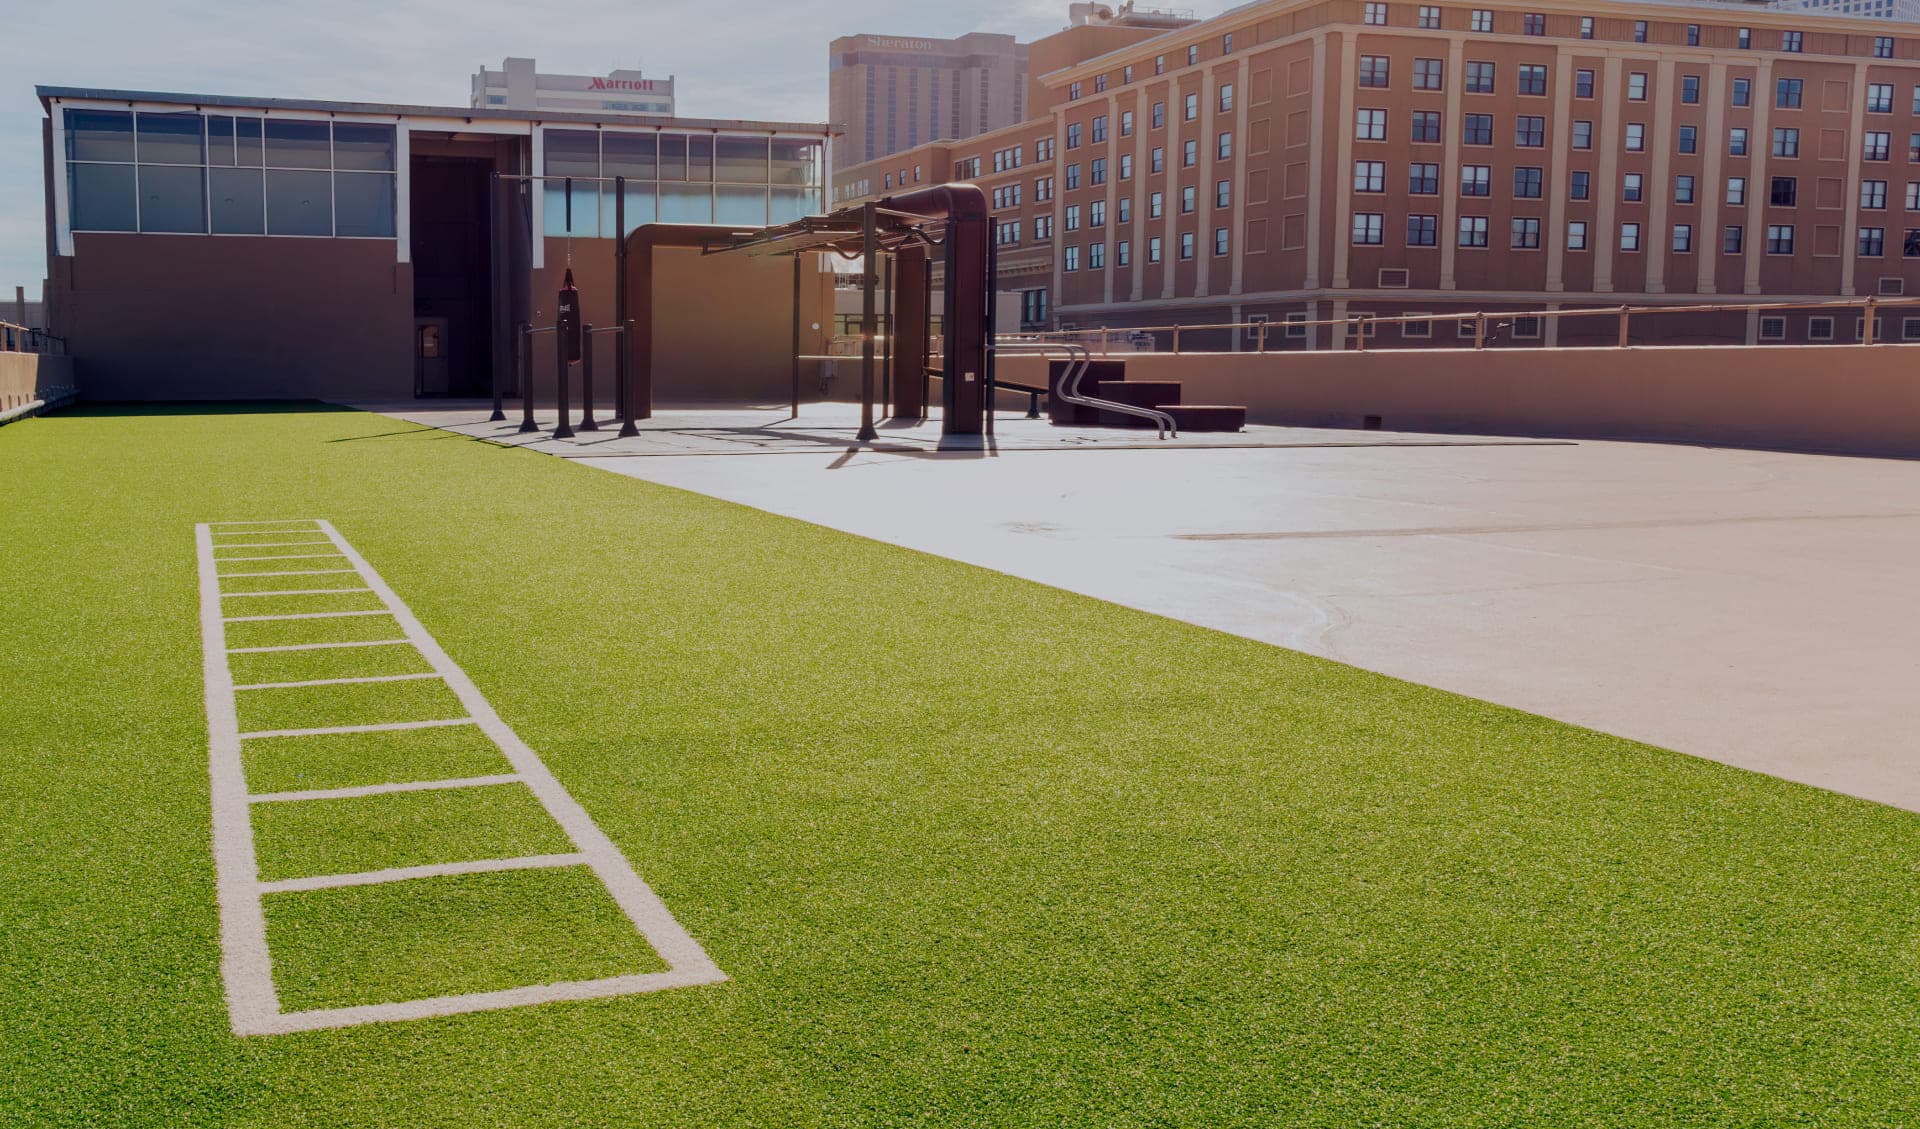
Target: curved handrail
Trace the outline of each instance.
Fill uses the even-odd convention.
[[[994,352],[1013,352],[1052,357],[1055,350],[1067,353],[1068,368],[1058,385],[1057,393],[1063,402],[1147,419],[1155,424],[1160,439],[1178,436],[1177,424],[1171,415],[1153,408],[1142,407],[1082,394],[1080,384],[1091,364],[1093,354],[1086,346],[1068,342],[1006,341],[996,340],[993,345]]]

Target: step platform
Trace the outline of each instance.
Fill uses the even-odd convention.
[[[1239,405],[1161,404],[1154,406],[1172,416],[1181,432],[1240,432],[1246,424],[1247,407]]]

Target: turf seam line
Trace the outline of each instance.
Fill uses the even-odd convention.
[[[271,690],[340,685],[377,683],[435,679],[441,677],[435,672],[329,678],[234,685],[235,691]]]
[[[359,593],[370,592],[368,588],[360,588],[281,590],[250,592],[231,592],[222,594],[223,599],[283,596]]]
[[[392,611],[385,609],[369,610],[320,612],[239,616],[223,618],[225,623],[350,617],[392,615]]]
[[[476,719],[468,717],[455,719],[441,719],[414,721],[242,732],[239,736],[241,740],[380,732],[471,725],[476,724]]]
[[[521,778],[516,774],[500,774],[478,777],[454,778],[338,788],[251,794],[248,799],[253,804],[358,798],[406,792],[461,789],[497,786],[521,783]]]
[[[263,894],[303,892],[354,886],[373,885],[430,878],[536,869],[548,869],[588,865],[588,860],[583,853],[566,853],[498,859],[485,859],[454,863],[434,864],[332,875],[323,875],[261,882],[258,887]]]
[[[235,648],[228,648],[226,654],[249,654],[341,648],[374,647],[378,646],[411,645],[411,640],[402,638],[385,640],[305,643]]]
[[[533,750],[523,742],[369,562],[325,518],[314,521],[336,552],[312,555],[344,558],[385,610],[234,617],[223,616],[219,568],[219,558],[209,524],[196,526],[215,858],[221,934],[221,968],[231,1028],[236,1035],[262,1035],[415,1019],[568,1000],[592,999],[721,982],[728,979]],[[266,931],[264,894],[491,869],[524,869],[539,865],[584,865],[593,873],[642,937],[667,966],[667,972],[628,975],[352,1007],[281,1012]],[[250,806],[241,751],[245,740],[423,728],[472,724],[486,734],[512,767],[516,782],[526,787],[571,840],[575,854],[464,863],[363,874],[261,882],[252,834]],[[468,718],[241,733],[229,654],[410,643],[467,709]],[[324,618],[345,615],[391,616],[404,638],[359,642],[297,644],[227,649],[225,623],[254,620]]]

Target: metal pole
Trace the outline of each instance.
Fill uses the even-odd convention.
[[[986,324],[984,388],[985,431],[988,436],[995,435],[997,399],[997,300],[997,243],[989,240],[987,244],[987,269],[985,273],[984,311]]]
[[[1479,350],[1484,349],[1486,336],[1486,317],[1483,311],[1474,315],[1474,349]]]
[[[569,423],[569,408],[567,392],[568,367],[566,335],[556,320],[555,332],[556,346],[556,389],[558,421],[553,433],[555,438],[571,438],[574,433]]]
[[[534,414],[533,370],[532,349],[532,326],[528,323],[521,323],[518,328],[520,378],[523,407],[523,418],[518,430],[522,432],[530,432],[538,430]]]
[[[896,328],[894,322],[894,278],[895,264],[893,254],[882,254],[885,265],[883,289],[883,317],[885,348],[882,370],[882,387],[881,400],[883,417],[892,419],[893,414],[893,389]]]
[[[622,374],[620,408],[622,424],[619,434],[625,438],[639,434],[634,420],[633,401],[633,388],[630,376],[625,369],[632,354],[630,343],[633,339],[635,322],[629,317],[623,322],[620,333]]]
[[[877,332],[875,295],[877,246],[874,203],[869,201],[862,208],[862,272],[862,402],[860,427],[856,437],[860,442],[877,439],[873,418],[875,382],[875,337]]]
[[[499,173],[496,168],[489,175],[488,214],[488,237],[490,273],[489,315],[489,365],[493,395],[493,407],[489,422],[504,421],[504,387],[498,338],[502,268],[499,251],[499,202],[500,182]]]
[[[930,349],[933,337],[931,330],[933,315],[932,300],[933,256],[929,253],[924,264],[926,302],[925,310],[926,341]],[[928,415],[931,376],[929,367],[923,363],[920,375],[922,416]]]
[[[596,431],[600,428],[593,416],[593,378],[594,330],[590,322],[583,326],[582,383],[582,416],[579,431]]]
[[[790,419],[797,419],[800,395],[801,365],[800,361],[802,268],[801,255],[796,253],[793,257],[792,345],[791,352],[791,400]]]
[[[614,179],[616,194],[615,209],[616,231],[615,241],[614,320],[618,329],[615,335],[615,368],[614,393],[616,413],[625,421],[626,386],[628,377],[626,355],[628,335],[625,329],[627,321],[626,296],[626,247],[627,235],[625,223],[624,191],[625,177],[617,175]]]

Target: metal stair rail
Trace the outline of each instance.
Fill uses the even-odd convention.
[[[1157,427],[1159,439],[1178,436],[1177,423],[1171,415],[1157,409],[1132,405],[1081,394],[1080,384],[1091,364],[1092,352],[1087,346],[1073,343],[1014,339],[995,339],[992,348],[995,353],[1017,353],[1059,359],[1063,352],[1069,365],[1058,386],[1058,397],[1066,403],[1147,419]]]

